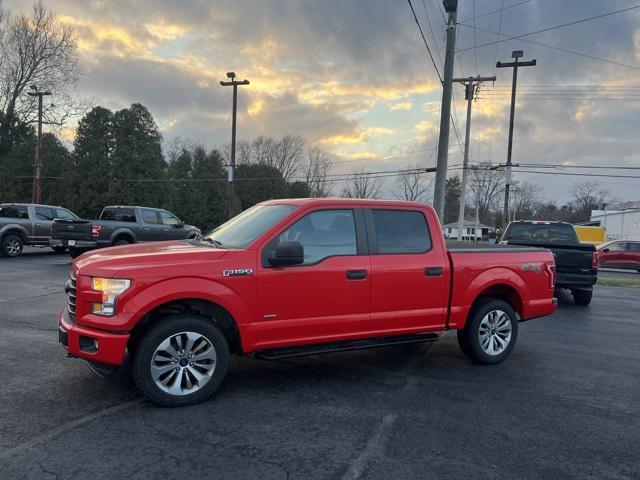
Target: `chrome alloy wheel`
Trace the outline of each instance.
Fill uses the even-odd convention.
[[[488,355],[499,355],[509,346],[512,334],[512,325],[510,317],[503,310],[492,310],[483,317],[479,327],[478,333],[481,347]]]
[[[181,396],[191,394],[201,389],[210,379],[216,368],[217,358],[216,350],[210,340],[201,334],[189,331],[179,333],[165,339],[156,349],[151,360],[151,375],[156,385],[163,391],[171,395]]]
[[[9,256],[17,256],[20,252],[20,243],[17,239],[13,238],[10,238],[6,241],[5,246],[6,252],[7,252]]]

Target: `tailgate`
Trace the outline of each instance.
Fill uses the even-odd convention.
[[[92,222],[87,220],[85,220],[55,219],[52,225],[52,239],[69,240],[90,240],[92,233]]]

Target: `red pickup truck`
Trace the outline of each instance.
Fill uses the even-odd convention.
[[[438,340],[438,332],[454,329],[463,352],[480,363],[499,363],[511,353],[516,341],[519,321],[549,315],[557,309],[554,296],[555,263],[549,250],[527,247],[447,248],[433,208],[411,202],[340,199],[271,200],[254,206],[203,237],[196,239],[108,248],[85,254],[74,260],[66,287],[68,303],[59,316],[59,339],[70,356],[84,358],[95,366],[120,366],[129,354],[135,383],[145,398],[159,405],[172,406],[199,403],[217,390],[227,372],[230,354],[253,354],[263,360]]]

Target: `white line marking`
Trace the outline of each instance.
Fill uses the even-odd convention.
[[[37,436],[22,444],[12,448],[0,452],[0,460],[10,457],[37,444],[48,440],[64,432],[86,423],[90,421],[125,409],[141,403],[143,399],[136,399],[104,409],[69,422],[61,426]]]
[[[383,419],[375,434],[371,438],[367,444],[366,448],[361,453],[350,465],[342,480],[355,480],[361,478],[364,472],[366,466],[370,458],[375,454],[381,453],[384,448],[384,445],[391,432],[392,428],[398,417],[398,414],[387,414]]]

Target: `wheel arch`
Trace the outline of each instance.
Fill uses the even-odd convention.
[[[131,350],[135,350],[137,343],[147,329],[166,316],[177,314],[192,314],[201,316],[210,320],[219,327],[227,339],[231,353],[243,353],[240,331],[234,318],[229,311],[219,304],[209,299],[195,298],[181,298],[183,299],[172,300],[156,306],[150,311],[145,314],[136,324],[131,332],[128,347]]]
[[[112,234],[110,238],[111,244],[115,244],[117,240],[122,238],[126,238],[132,242],[130,243],[136,243],[137,239],[133,231],[125,228],[116,229]]]

